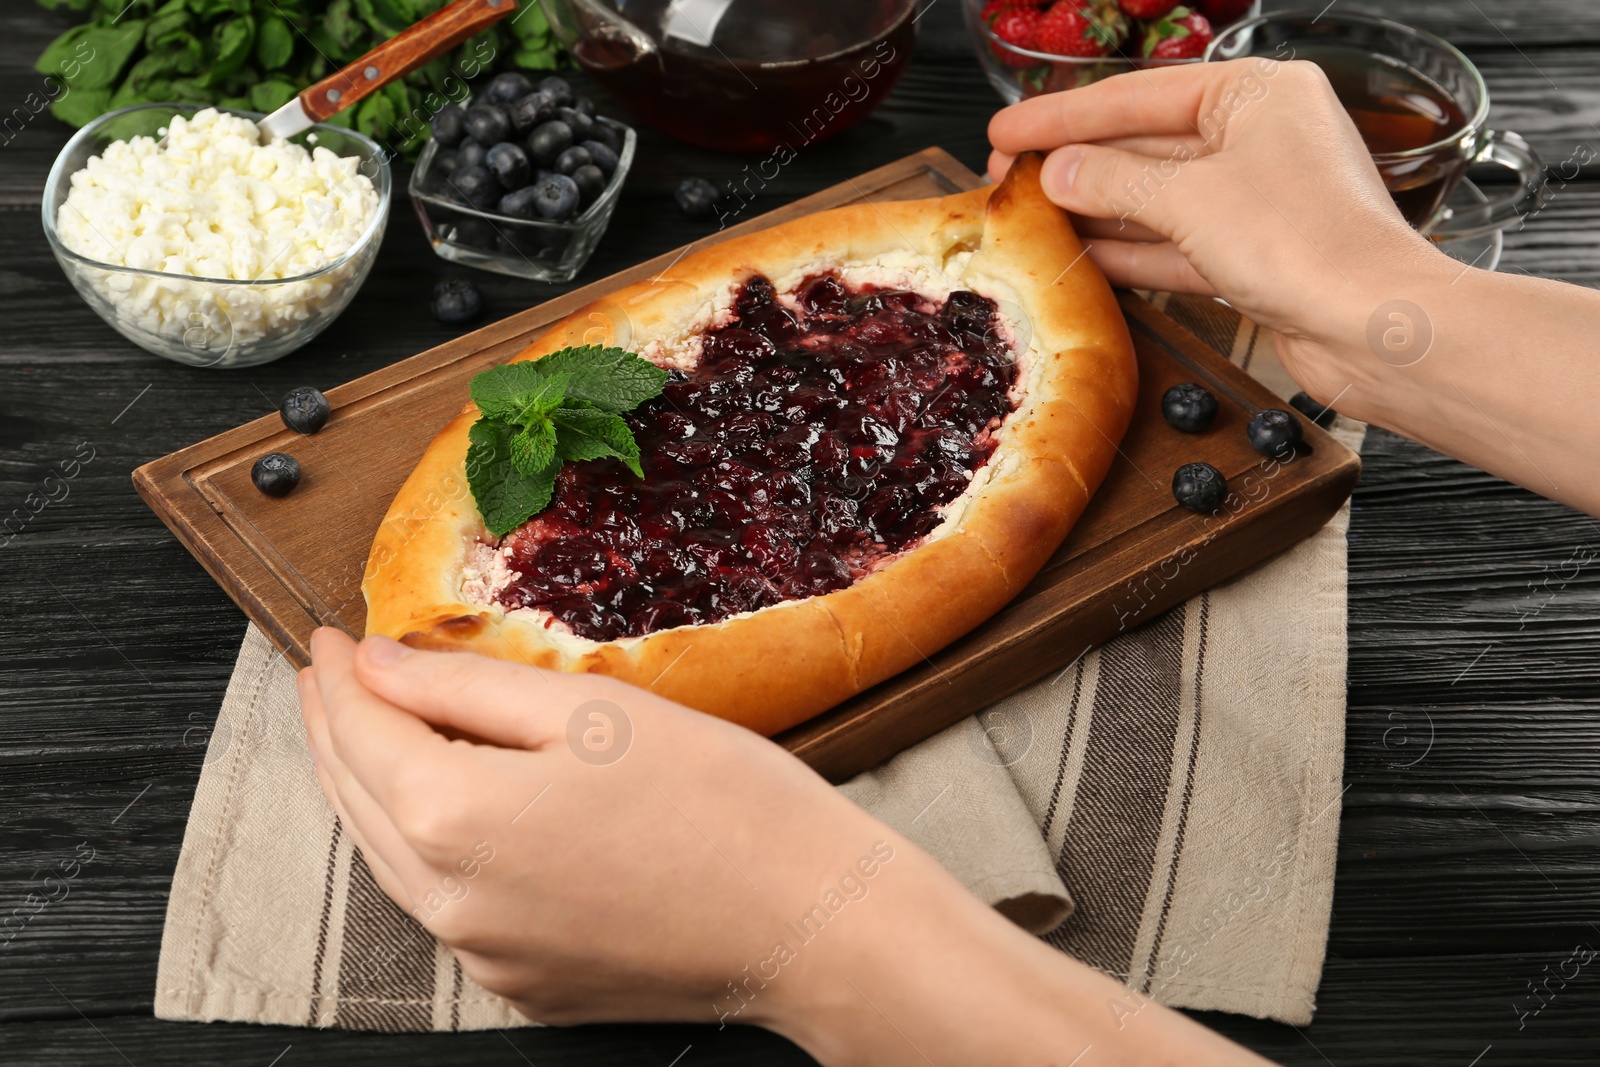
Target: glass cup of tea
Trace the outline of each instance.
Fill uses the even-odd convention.
[[[1438,241],[1487,234],[1521,218],[1536,206],[1544,188],[1544,163],[1517,133],[1488,129],[1489,95],[1481,73],[1461,51],[1435,35],[1380,17],[1303,11],[1266,14],[1239,23],[1218,35],[1206,51],[1207,61],[1251,55],[1281,60],[1306,59],[1322,68],[1367,145],[1381,177],[1404,216],[1416,229]],[[1490,162],[1510,168],[1518,178],[1515,189],[1471,208],[1449,207],[1446,203],[1470,166]]]

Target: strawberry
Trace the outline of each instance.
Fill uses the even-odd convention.
[[[1210,24],[1204,16],[1193,12],[1185,7],[1177,7],[1167,16],[1149,27],[1144,40],[1141,54],[1147,58],[1164,59],[1196,59],[1202,56],[1214,35]]]
[[[1143,20],[1158,20],[1164,17],[1178,5],[1179,0],[1117,0],[1118,6],[1123,13],[1132,18]]]
[[[1226,26],[1244,17],[1249,11],[1252,5],[1252,0],[1195,0],[1194,7],[1215,27]]]
[[[980,12],[980,17],[985,24],[992,26],[996,18],[1004,11],[1019,8],[1036,9],[1043,6],[1044,0],[987,0]]]
[[[1032,50],[1037,48],[1037,32],[1043,17],[1037,9],[1029,7],[1013,7],[1000,12],[991,25],[992,31],[1001,43],[993,43],[990,48],[1002,62],[1011,67],[1024,68],[1036,65],[1040,61],[1003,46],[1010,45],[1017,49]]]
[[[1103,56],[1111,52],[1120,42],[1126,23],[1112,6],[1109,11],[1105,7],[1073,0],[1059,0],[1045,12],[1036,33],[1037,50],[1055,55],[1086,58]]]

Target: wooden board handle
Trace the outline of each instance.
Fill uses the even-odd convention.
[[[371,50],[347,66],[316,83],[298,95],[307,116],[320,123],[407,74],[497,22],[517,9],[517,0],[457,0]]]

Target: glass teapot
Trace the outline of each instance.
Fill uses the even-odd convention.
[[[691,144],[722,150],[772,153],[779,166],[806,145],[836,135],[862,119],[883,101],[900,77],[915,40],[915,0],[539,0],[555,33],[579,63],[643,120]]]

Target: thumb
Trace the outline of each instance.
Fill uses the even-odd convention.
[[[1185,179],[1185,160],[1172,155],[1161,159],[1116,148],[1082,143],[1058,148],[1047,157],[1040,174],[1041,187],[1052,202],[1076,214],[1130,224],[1136,222],[1169,240],[1174,239],[1181,213],[1182,198],[1173,192]]]
[[[414,649],[389,638],[373,635],[360,642],[355,659],[356,673],[363,685],[385,700],[435,725],[504,747],[537,749],[562,735],[572,709],[597,694],[585,695],[577,691],[586,679],[466,652],[439,652]]]

